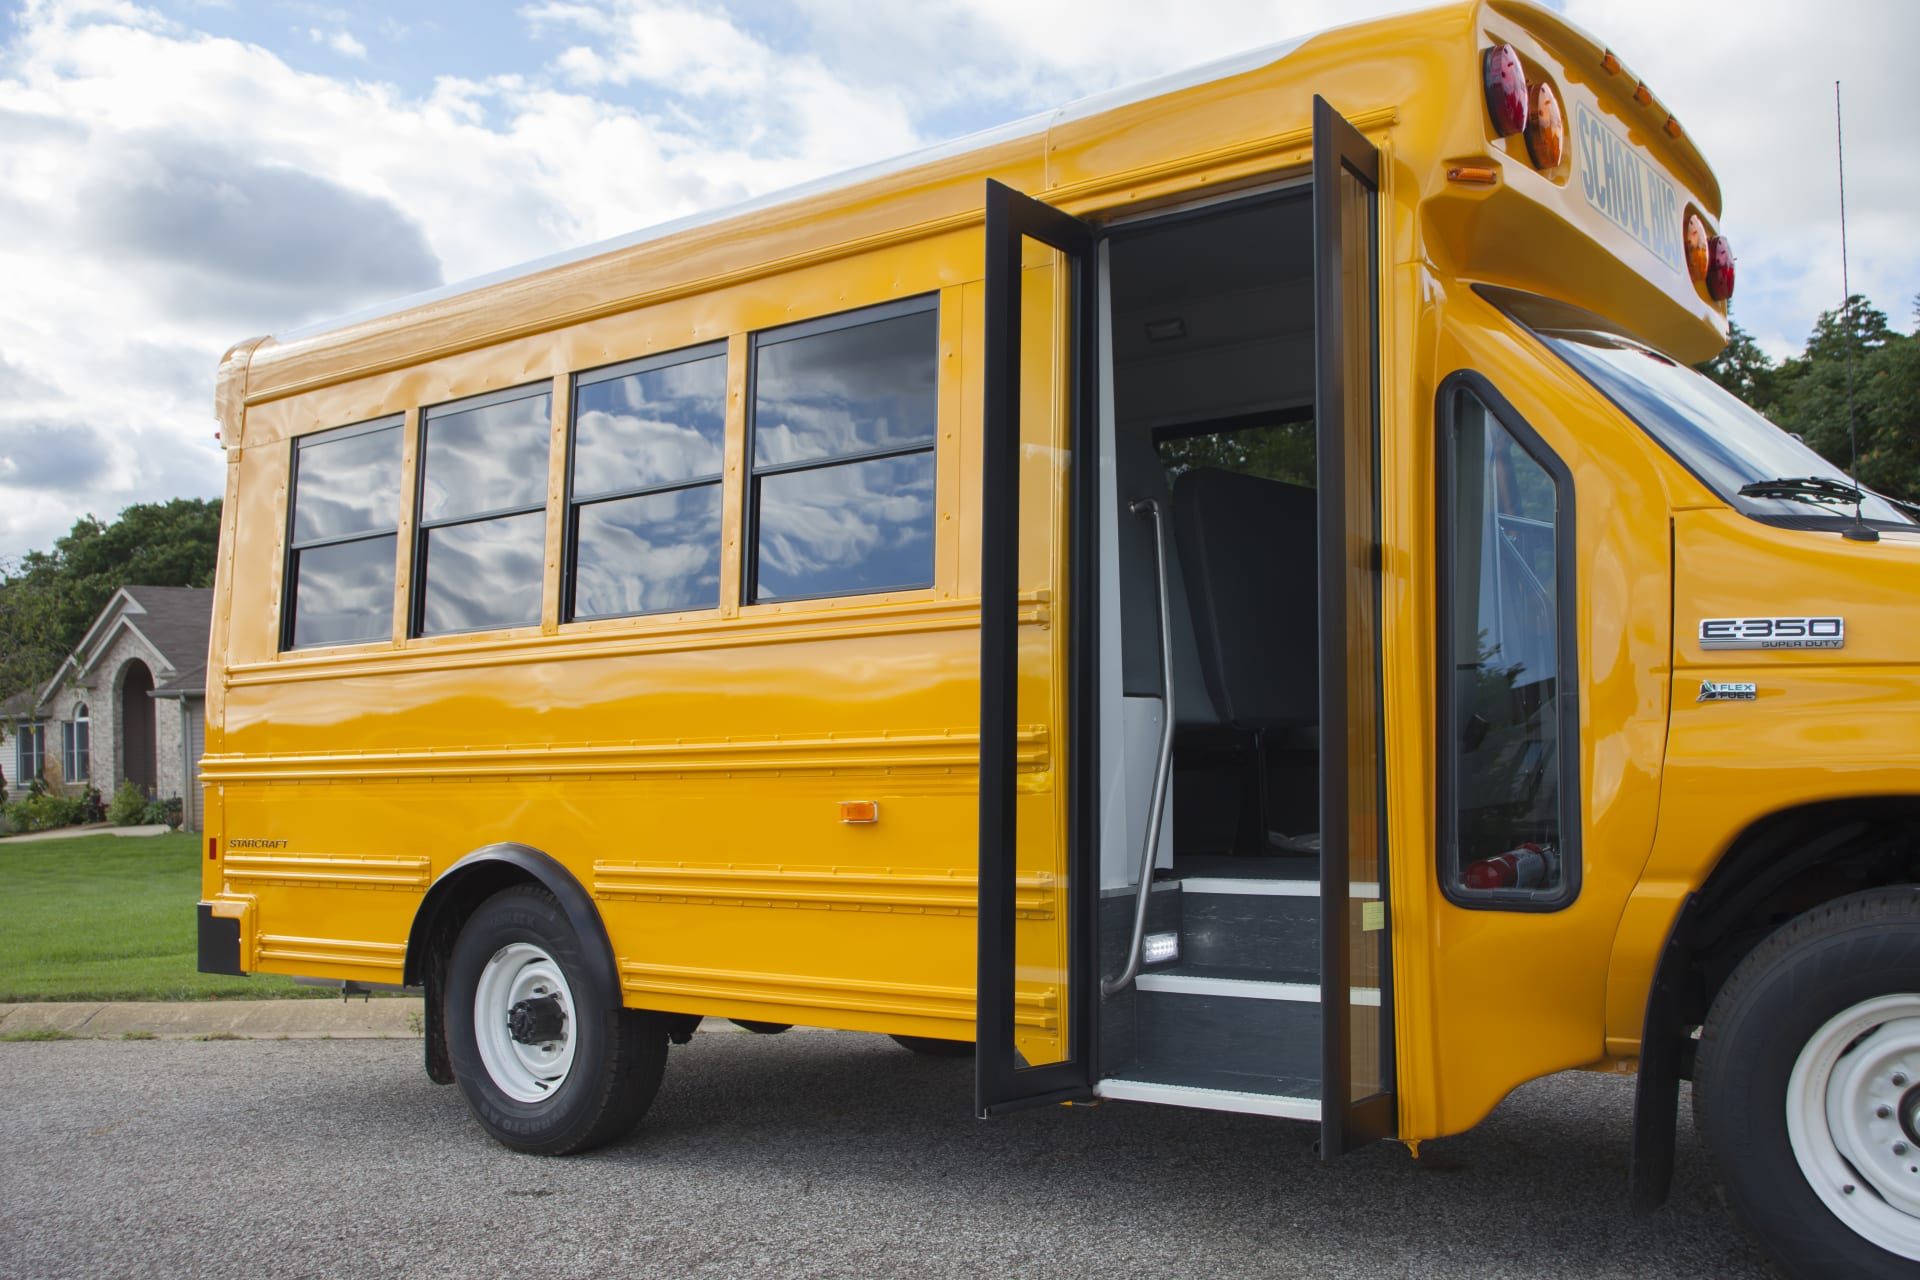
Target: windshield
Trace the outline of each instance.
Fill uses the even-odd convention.
[[[1785,432],[1705,376],[1621,334],[1587,326],[1605,321],[1561,304],[1502,291],[1498,301],[1537,334],[1694,473],[1739,510],[1764,518],[1853,517],[1852,481],[1840,470],[1795,436]],[[1862,518],[1904,526],[1917,523],[1901,509],[1869,492],[1860,506]],[[1771,485],[1765,494],[1741,494],[1742,488],[1786,479],[1825,481],[1796,487]]]

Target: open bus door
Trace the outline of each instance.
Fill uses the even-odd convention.
[[[1397,1124],[1388,943],[1385,844],[1379,483],[1378,150],[1318,95],[1313,103],[1313,188],[1317,487],[1319,495],[1320,618],[1322,1153],[1326,1159],[1395,1133]]]
[[[1026,1106],[1089,1097],[1092,1077],[1091,989],[1097,978],[1090,964],[1096,847],[1093,616],[1093,483],[1093,233],[1084,223],[990,180],[986,192],[986,294],[982,570],[979,879],[976,1110],[983,1117]],[[1023,319],[1049,321],[1054,355],[1065,360],[1064,380],[1023,378]],[[1043,407],[1031,421],[1058,421],[1046,397],[1065,391],[1064,440],[1057,431],[1050,451],[1023,440],[1022,405]],[[1023,260],[1029,240],[1053,251],[1050,269],[1033,273],[1049,287],[1023,294]],[[1068,562],[1054,552],[1067,527],[1047,486],[1065,472],[1071,536]],[[1050,787],[1026,785],[1050,772]]]

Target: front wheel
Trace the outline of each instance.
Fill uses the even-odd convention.
[[[450,1057],[457,1080],[477,1120],[501,1143],[526,1153],[556,1155],[585,1151],[629,1133],[649,1107],[663,1075],[667,1037],[661,1016],[622,1008],[618,993],[591,972],[575,932],[555,899],[542,888],[522,885],[486,899],[468,920],[451,950],[444,1007]]]
[[[1789,1273],[1798,1276],[1912,1277],[1920,1267],[1920,888],[1906,887],[1853,894],[1799,916],[1767,939],[1742,962],[1716,998],[1702,1034],[1696,1072],[1696,1112],[1734,1209]]]

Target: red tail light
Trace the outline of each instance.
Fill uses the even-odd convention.
[[[1705,279],[1708,296],[1717,301],[1726,301],[1732,296],[1735,284],[1735,268],[1729,242],[1725,236],[1714,236],[1708,242],[1708,262]]]
[[[1517,53],[1511,45],[1502,44],[1488,50],[1483,59],[1483,75],[1486,103],[1496,135],[1503,137],[1521,133],[1526,129],[1528,118],[1528,93],[1526,79]]]

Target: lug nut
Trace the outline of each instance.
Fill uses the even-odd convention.
[[[1896,1141],[1892,1147],[1893,1153],[1897,1155],[1904,1156],[1909,1149],[1907,1144],[1902,1141]]]
[[[1904,1087],[1907,1083],[1907,1076],[1901,1072],[1894,1072],[1891,1078],[1892,1084],[1896,1087]]]
[[[1876,1107],[1875,1112],[1876,1118],[1883,1119],[1889,1118],[1891,1114],[1891,1109],[1887,1106],[1883,1104]]]

